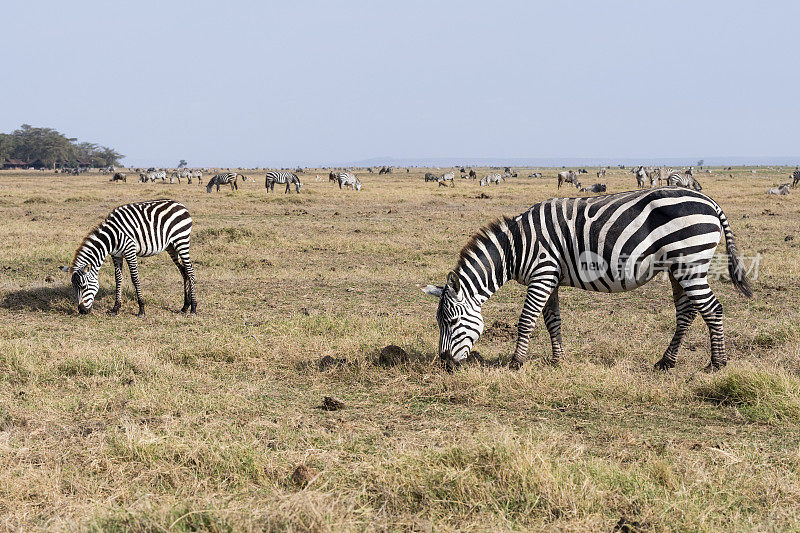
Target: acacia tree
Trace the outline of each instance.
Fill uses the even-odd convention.
[[[181,159],[177,167],[178,168],[183,168],[187,166],[188,164],[186,160],[185,159]]]
[[[75,138],[69,138],[52,128],[39,128],[24,124],[20,128],[9,134],[0,134],[0,158],[14,158],[29,162],[39,161],[43,164],[54,168],[58,164],[74,166],[79,158],[87,160],[91,166],[116,166],[124,156],[110,148],[87,142],[77,143]]]

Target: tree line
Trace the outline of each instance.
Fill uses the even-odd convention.
[[[26,165],[52,168],[85,166],[100,167],[117,166],[124,156],[111,148],[88,142],[80,142],[75,138],[69,138],[54,129],[35,127],[24,123],[20,128],[10,133],[0,133],[0,166],[6,159],[21,161]]]

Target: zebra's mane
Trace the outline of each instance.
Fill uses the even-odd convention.
[[[99,229],[102,224],[102,221],[101,223],[92,228],[85,236],[82,240],[80,245],[77,248],[75,252],[71,263],[70,264],[69,275],[72,275],[75,264],[79,254],[86,244],[92,234],[93,234]]]
[[[470,253],[473,252],[480,257],[482,253],[478,244],[486,244],[491,242],[490,235],[494,235],[503,232],[504,228],[509,227],[516,222],[512,217],[502,216],[483,227],[472,235],[460,252],[456,268],[456,272],[461,268],[470,257]],[[509,250],[504,249],[502,253],[507,254]]]

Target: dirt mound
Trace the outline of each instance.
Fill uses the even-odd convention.
[[[347,358],[335,358],[329,355],[326,355],[320,360],[319,365],[319,370],[324,371],[330,368],[339,367],[344,366],[347,362]]]
[[[317,471],[310,467],[300,464],[294,471],[291,477],[292,481],[297,485],[301,487],[305,487],[318,475]]]
[[[326,396],[323,398],[322,409],[326,411],[337,411],[343,409],[345,406],[344,402],[337,398],[330,396]]]
[[[395,366],[406,363],[410,360],[408,353],[403,349],[395,345],[388,345],[382,349],[379,355],[378,361],[381,366]]]

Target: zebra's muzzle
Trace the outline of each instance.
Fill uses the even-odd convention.
[[[86,306],[81,303],[79,304],[78,305],[78,309],[80,314],[88,314],[91,312],[91,308],[86,307]]]

